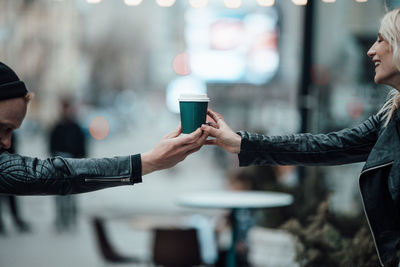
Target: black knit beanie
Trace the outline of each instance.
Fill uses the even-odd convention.
[[[21,81],[13,70],[1,62],[0,63],[0,100],[10,99],[11,98],[24,97],[28,92],[25,86],[24,82]]]

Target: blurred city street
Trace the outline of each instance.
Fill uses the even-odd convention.
[[[178,127],[183,117],[182,96],[199,96],[230,125],[226,128],[238,152],[239,137],[231,132],[246,131],[240,142],[247,150],[238,156],[217,146],[205,146],[174,167],[144,175],[142,183],[105,189],[66,197],[47,196],[17,196],[7,201],[17,171],[0,173],[6,184],[0,198],[0,215],[4,220],[4,230],[0,220],[0,267],[98,267],[106,265],[100,253],[93,225],[93,218],[103,218],[112,244],[122,254],[148,260],[152,257],[154,227],[167,225],[195,227],[202,239],[191,247],[202,246],[203,258],[211,262],[221,255],[218,267],[228,265],[224,262],[248,262],[258,267],[341,266],[345,263],[368,261],[368,267],[379,261],[365,218],[358,179],[367,152],[362,145],[357,145],[353,156],[353,143],[368,140],[368,150],[375,137],[357,136],[363,123],[380,110],[388,95],[390,87],[375,81],[376,69],[382,63],[366,53],[377,39],[381,19],[386,11],[400,6],[400,0],[375,1],[371,0],[184,0],[0,0],[0,61],[18,73],[16,83],[25,85],[20,121],[27,105],[26,116],[20,128],[5,123],[8,136],[15,146],[13,152],[22,155],[23,167],[26,157],[45,159],[57,156],[68,158],[109,158],[162,150],[152,149],[161,143],[174,154],[177,141],[162,142],[164,137]],[[227,190],[245,193],[281,194],[290,197],[290,202],[263,206],[252,203],[239,206],[215,207],[223,200],[208,207],[178,204],[177,197],[197,192]],[[58,168],[61,187],[51,188],[57,194],[71,188],[87,190],[111,185],[108,169],[98,177],[97,168],[79,168],[88,162],[72,160]],[[41,182],[42,172],[32,167],[34,175],[23,169],[17,194],[38,185],[38,193],[52,181]],[[12,199],[17,199],[20,216],[28,225],[12,218]],[[206,105],[202,102],[203,112],[194,111],[204,124]],[[95,184],[86,184],[79,171],[90,177]],[[353,127],[351,138],[339,131]],[[134,160],[130,171],[134,173],[140,164]],[[350,251],[360,245],[364,246],[360,253]],[[8,79],[4,86],[13,89]],[[123,176],[118,164],[118,178]],[[197,116],[186,116],[194,121]]]

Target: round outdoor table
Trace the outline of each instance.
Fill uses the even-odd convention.
[[[229,209],[232,213],[232,242],[228,254],[227,262],[227,267],[236,267],[236,253],[235,246],[237,239],[238,222],[236,219],[236,214],[238,209],[247,208],[271,208],[287,206],[293,203],[293,197],[289,194],[277,192],[263,191],[208,191],[206,192],[198,192],[185,194],[177,197],[177,203],[180,205],[193,208]]]

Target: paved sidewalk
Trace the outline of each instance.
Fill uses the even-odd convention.
[[[24,217],[30,222],[33,229],[31,233],[18,233],[12,225],[9,216],[5,216],[8,231],[6,236],[0,236],[0,266],[5,267],[24,267],[28,266],[53,267],[72,267],[104,266],[98,252],[88,214],[80,214],[76,230],[69,232],[58,233],[55,229],[53,221],[53,214],[50,209],[53,203],[52,197],[26,197],[21,199],[21,203],[24,208]],[[134,254],[143,257],[148,257],[151,234],[146,231],[136,231],[130,227],[126,222],[115,220],[107,221],[107,227],[109,231],[111,240],[117,249],[121,252],[128,255]]]

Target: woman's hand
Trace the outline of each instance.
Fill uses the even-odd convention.
[[[207,132],[203,132],[200,128],[194,132],[190,134],[180,136],[182,129],[180,125],[179,127],[172,132],[163,137],[160,141],[152,150],[141,155],[142,165],[142,175],[150,173],[154,171],[160,170],[172,167],[178,163],[186,158],[190,154],[199,150],[205,142],[208,136]]]
[[[216,138],[214,139],[207,140],[205,144],[210,145],[216,145],[231,153],[240,154],[241,136],[235,133],[222,118],[220,115],[208,108],[207,114],[215,121],[213,122],[209,122],[206,124],[202,125],[201,129],[210,136]]]

